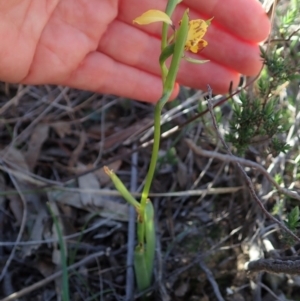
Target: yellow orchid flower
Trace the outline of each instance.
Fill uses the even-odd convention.
[[[193,53],[197,53],[204,49],[208,44],[206,40],[202,39],[206,32],[211,22],[212,18],[206,21],[201,19],[191,20],[189,22],[189,28],[187,38],[185,45],[185,51],[189,51]],[[133,23],[136,23],[140,25],[144,25],[156,22],[164,22],[172,26],[172,21],[169,16],[165,13],[159,10],[150,10],[133,20]]]
[[[190,51],[193,53],[197,53],[204,49],[208,44],[207,41],[203,40],[202,38],[205,34],[209,25],[208,25],[206,21],[199,19],[195,20],[193,20],[189,21],[189,27],[187,39],[185,45],[185,49],[186,51]]]

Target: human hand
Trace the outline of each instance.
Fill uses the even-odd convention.
[[[0,80],[14,83],[33,84],[56,84],[103,93],[108,93],[150,102],[156,102],[161,97],[162,87],[158,59],[160,52],[160,38],[161,24],[153,24],[141,27],[132,24],[132,20],[149,9],[165,10],[166,0],[121,0],[49,0],[0,0],[0,36],[2,37],[0,45]],[[270,27],[268,19],[257,0],[209,0],[186,0],[176,8],[173,19],[177,25],[185,8],[189,6],[191,19],[200,18],[206,19],[215,17],[205,37],[209,44],[199,57],[201,59],[210,59],[209,63],[197,65],[182,61],[178,79],[180,84],[205,90],[208,83],[216,93],[226,93],[231,80],[235,88],[239,81],[239,74],[254,75],[258,73],[262,64],[257,43],[265,39],[269,32]],[[174,97],[178,91],[177,86],[174,91]]]

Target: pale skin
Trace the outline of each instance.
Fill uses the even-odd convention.
[[[71,87],[103,93],[107,93],[154,103],[161,97],[162,87],[158,59],[160,48],[159,34],[161,29],[161,24],[153,24],[146,26],[133,25],[132,20],[150,8],[164,10],[167,0],[8,0],[0,0],[0,80],[12,83],[35,84],[49,84],[66,85]],[[197,58],[211,60],[203,65],[196,65],[182,61],[177,83],[204,90],[209,83],[216,93],[227,93],[231,81],[234,87],[238,85],[240,73],[254,76],[260,71],[262,63],[259,54],[258,43],[267,38],[270,28],[269,20],[257,0],[185,0],[177,9],[172,19],[177,25],[185,9],[189,6],[191,19],[201,18],[206,19],[215,17],[205,37],[209,44]],[[174,88],[173,98],[178,92],[178,85]]]

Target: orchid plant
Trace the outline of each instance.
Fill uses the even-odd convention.
[[[151,284],[154,264],[155,250],[155,236],[154,209],[152,203],[148,197],[154,175],[157,162],[160,143],[161,128],[160,127],[162,109],[168,100],[169,100],[175,85],[181,59],[185,59],[190,62],[201,64],[207,62],[207,60],[197,60],[187,56],[186,52],[198,53],[205,48],[208,44],[203,38],[212,20],[213,19],[205,20],[199,19],[190,21],[188,8],[184,13],[181,20],[178,25],[178,29],[173,23],[171,17],[176,7],[182,0],[169,0],[165,12],[158,10],[150,10],[133,20],[134,24],[145,25],[156,22],[163,22],[161,44],[161,53],[159,59],[162,77],[163,92],[161,97],[155,106],[154,119],[154,140],[151,159],[140,202],[134,198],[114,172],[106,167],[104,168],[105,172],[109,175],[116,188],[128,203],[135,207],[137,214],[137,245],[135,251],[134,265],[138,289],[141,291],[147,289]],[[170,25],[174,31],[173,35],[168,38],[168,31]],[[168,58],[172,58],[170,64],[167,68],[166,61]]]

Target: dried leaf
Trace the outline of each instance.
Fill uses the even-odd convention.
[[[33,170],[36,165],[38,159],[40,155],[41,147],[48,137],[49,126],[46,124],[38,124],[34,129],[31,135],[28,145],[28,149],[24,156],[25,156],[26,161],[31,170]]]
[[[16,220],[16,226],[20,226],[22,221],[23,215],[23,204],[19,196],[17,195],[8,195],[9,203],[10,210],[11,210]]]
[[[184,282],[180,283],[178,287],[177,287],[175,291],[175,295],[178,297],[182,297],[185,296],[189,288],[189,283],[187,282]]]
[[[77,162],[80,155],[85,145],[87,138],[86,133],[83,131],[82,130],[79,134],[79,142],[77,146],[72,153],[71,157],[68,164],[69,168],[72,168],[76,163]]]
[[[64,138],[66,135],[70,135],[72,133],[71,124],[70,122],[66,122],[60,121],[61,122],[56,122],[49,125],[54,129],[54,130],[60,138]]]
[[[31,214],[32,216],[33,217],[29,218],[33,220],[33,224],[32,228],[30,232],[29,241],[42,241],[43,239],[44,227],[44,222],[49,216],[45,205],[40,198],[35,198],[34,203],[35,210],[36,212],[35,214]],[[41,244],[34,244],[36,245],[31,245],[23,246],[22,249],[22,254],[23,258],[29,256],[33,253],[33,251],[39,248]]]
[[[99,194],[92,192],[93,198],[93,204],[89,205],[84,205],[82,201],[80,192],[64,191],[52,191],[48,192],[48,196],[51,195],[52,200],[75,207],[76,208],[88,211],[92,213],[96,213],[103,217],[108,218],[120,221],[128,221],[128,205],[125,203],[119,203],[115,200],[111,199],[107,196],[101,195],[101,190],[99,190]]]
[[[10,167],[19,171],[24,171],[28,172],[29,170],[28,164],[27,163],[22,152],[13,147],[8,147],[0,151],[0,156],[6,163]]]
[[[100,184],[96,176],[92,173],[88,173],[88,174],[82,176],[78,178],[78,183],[80,189],[81,187],[84,191],[85,190],[91,189],[100,190]],[[80,192],[82,202],[85,206],[92,205],[93,203],[94,194],[86,192]],[[87,167],[80,163],[78,163],[79,170],[83,171],[88,169]]]
[[[187,172],[187,168],[185,164],[180,160],[178,160],[177,169],[177,177],[179,185],[181,188],[185,188],[186,186],[188,177]]]
[[[54,272],[54,265],[50,262],[46,261],[42,258],[38,258],[37,261],[37,268],[42,275],[46,278],[53,274]]]
[[[137,122],[128,127],[124,127],[120,129],[119,129],[113,134],[108,137],[105,138],[104,143],[104,150],[106,151],[111,150],[118,146],[124,142],[129,138],[132,136],[135,137],[139,133],[148,125],[151,120],[148,118],[144,118],[144,119]]]

